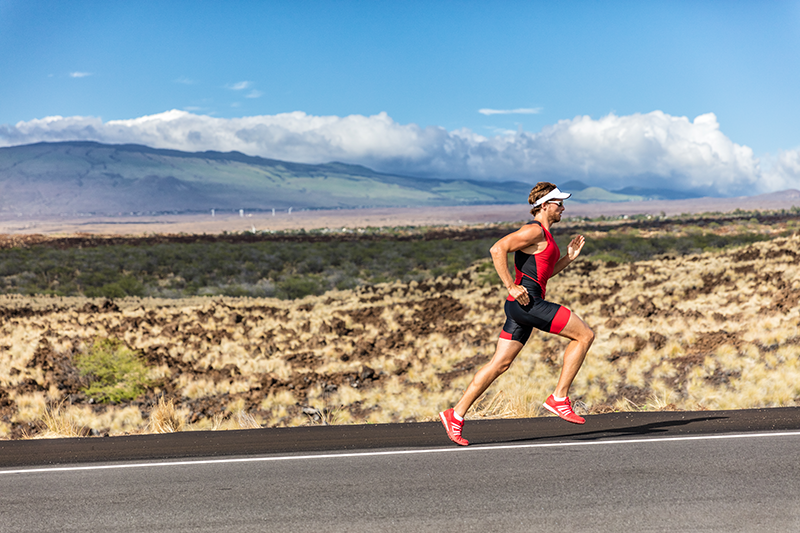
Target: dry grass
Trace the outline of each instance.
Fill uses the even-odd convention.
[[[63,403],[55,405],[50,405],[46,407],[44,413],[40,419],[46,428],[34,436],[37,438],[67,438],[87,436],[88,432],[87,428],[80,423],[72,414],[65,409]]]
[[[425,283],[388,284],[351,291],[337,291],[293,302],[268,299],[198,298],[179,301],[140,299],[121,300],[103,309],[103,302],[84,299],[0,297],[5,318],[0,327],[0,436],[19,439],[24,431],[48,434],[89,431],[111,434],[318,424],[375,423],[434,420],[438,412],[456,402],[475,371],[490,359],[503,320],[501,288],[481,285],[478,265],[459,274]],[[800,401],[800,274],[797,250],[800,239],[796,236],[720,252],[618,265],[581,261],[550,281],[547,293],[587,320],[598,336],[570,394],[589,414],[616,410],[723,409],[798,405]],[[540,404],[557,382],[565,340],[536,331],[509,371],[488,390],[469,417],[523,417],[543,415]],[[154,385],[138,401],[115,405],[90,405],[71,371],[72,360],[98,336],[118,338],[146,359]]]
[[[148,431],[151,433],[171,433],[183,430],[186,424],[185,416],[175,406],[173,400],[165,401],[162,396],[150,415],[148,423]]]

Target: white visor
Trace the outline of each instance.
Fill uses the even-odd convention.
[[[534,207],[540,206],[549,201],[556,200],[561,200],[568,199],[571,195],[571,193],[567,193],[561,192],[557,187],[533,204]]]

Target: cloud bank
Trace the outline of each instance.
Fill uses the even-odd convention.
[[[399,124],[385,113],[369,116],[314,116],[299,112],[225,119],[174,110],[159,114],[105,122],[96,117],[50,117],[0,126],[0,146],[73,140],[89,140],[113,144],[133,143],[186,151],[236,151],[269,158],[308,163],[338,161],[365,165],[378,171],[430,177],[525,181],[531,183],[541,180],[561,182],[576,178],[590,185],[616,190],[627,186],[671,188],[725,196],[746,195],[800,187],[800,148],[780,153],[765,170],[749,147],[736,144],[721,132],[716,116],[709,113],[691,120],[658,112],[620,116],[612,114],[596,120],[584,115],[547,126],[537,133],[517,132],[485,137],[466,129],[448,131],[440,127],[420,127],[415,124]]]

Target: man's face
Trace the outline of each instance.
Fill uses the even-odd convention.
[[[561,216],[565,209],[563,205],[563,200],[558,200],[556,201],[549,201],[545,203],[545,207],[547,210],[548,215],[552,223],[557,222],[561,220]]]

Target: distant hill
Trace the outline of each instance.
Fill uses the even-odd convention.
[[[590,187],[582,182],[578,180],[572,180],[564,183],[558,184],[560,190],[572,193],[582,191]]]
[[[560,190],[573,193],[571,200],[583,203],[608,202],[623,202],[653,200],[673,200],[697,198],[703,195],[697,193],[664,189],[649,189],[638,187],[628,187],[611,191],[597,187],[590,186],[579,180],[572,180],[559,185]]]
[[[529,193],[531,185],[519,182],[425,179],[379,173],[362,166],[337,163],[315,165],[292,163],[250,156],[237,152],[210,152],[192,153],[151,148],[139,145],[108,145],[92,142],[60,142],[0,148],[0,212],[11,214],[40,215],[193,212],[228,209],[263,210],[292,208],[297,209],[455,205],[520,203]]]
[[[75,142],[46,143],[0,148],[0,214],[13,215],[145,214],[206,212],[212,209],[259,211],[295,209],[325,209],[375,207],[422,207],[524,203],[532,187],[530,183],[419,178],[381,173],[362,166],[332,162],[318,165],[293,163],[250,156],[237,152],[210,151],[194,153],[152,148],[139,145],[110,145],[79,140]],[[608,191],[573,179],[560,185],[561,190],[573,193],[572,200],[582,203],[676,199],[697,196],[678,192],[628,187],[619,191]]]
[[[646,199],[641,196],[620,194],[608,191],[598,187],[589,187],[572,194],[570,200],[584,203],[603,202],[616,202],[639,201]]]

